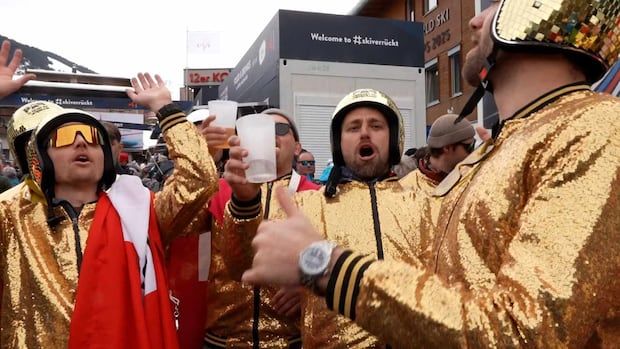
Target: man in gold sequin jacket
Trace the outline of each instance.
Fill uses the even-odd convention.
[[[620,348],[620,188],[620,101],[612,96],[593,93],[589,88],[618,57],[620,9],[617,1],[534,1],[506,0],[492,5],[470,21],[475,45],[467,55],[463,73],[471,83],[486,82],[482,85],[492,89],[503,126],[496,138],[478,149],[456,167],[437,188],[435,195],[443,198],[436,230],[418,232],[429,237],[422,256],[411,264],[375,260],[344,248],[334,248],[315,287],[318,293],[324,292],[328,306],[353,319],[362,327],[400,348],[439,347],[485,348],[489,347]],[[283,197],[289,220],[262,225],[253,243],[256,251],[253,267],[241,278],[249,283],[299,284],[300,272],[297,263],[300,254],[322,239],[303,215]]]
[[[87,260],[89,254],[88,250],[98,199],[93,202],[84,196],[83,205],[74,199],[66,205],[52,198],[65,196],[53,182],[37,183],[45,197],[34,201],[33,191],[25,185],[12,203],[2,201],[0,209],[0,257],[0,270],[3,287],[2,294],[0,345],[4,348],[67,347],[73,316],[82,259]],[[171,103],[170,94],[160,77],[155,80],[148,75],[141,74],[132,82],[136,90],[127,94],[137,103],[157,112],[169,151],[176,164],[175,171],[163,191],[154,196],[155,223],[164,241],[181,230],[217,189],[217,176],[214,164],[208,154],[206,142],[186,120],[183,112]],[[46,120],[72,112],[85,120],[91,117],[86,113],[66,110],[50,103],[34,102],[23,107],[25,112],[49,114]],[[103,164],[90,161],[95,167],[104,166],[103,175],[97,189],[99,199],[103,194],[102,190],[116,181],[116,175],[105,154]],[[106,154],[105,130],[101,126],[95,135],[82,130],[74,134],[74,146],[77,140],[101,144]],[[59,168],[63,175],[74,176],[90,167],[88,153],[81,153],[80,158],[73,159],[81,170]],[[156,343],[164,347],[175,347],[176,339],[173,332],[164,343]],[[111,342],[115,340],[106,332],[88,334]],[[54,178],[54,173],[33,173],[33,178]],[[165,289],[164,280],[157,279],[158,285]],[[164,309],[170,307],[167,300],[161,303]],[[29,165],[34,162],[35,156],[29,156]],[[162,314],[171,318],[162,320],[172,322],[171,314]],[[77,182],[72,183],[64,183],[66,189]]]
[[[229,270],[223,260],[228,248],[222,232],[225,208],[232,195],[231,187],[222,178],[218,192],[210,201],[208,211],[211,216],[211,258],[206,299],[207,309],[205,325],[204,344],[205,349],[226,348],[300,348],[301,344],[298,318],[300,293],[304,291],[298,287],[288,289],[284,288],[254,287],[240,283],[238,278],[231,277]],[[294,171],[292,165],[295,153],[301,149],[298,132],[294,121],[284,110],[271,108],[262,112],[265,118],[272,118],[275,123],[275,142],[277,149],[276,165],[277,179],[268,183],[247,185],[256,195],[260,191],[258,199],[268,203],[272,200],[272,190],[279,186],[288,187],[291,192],[316,190],[320,187]],[[225,166],[242,165],[238,155],[240,147],[233,147],[230,152],[232,156]],[[276,306],[275,300],[281,300],[284,304]],[[240,140],[236,136],[232,141],[235,145]],[[269,218],[269,211],[264,214]]]
[[[335,110],[331,125],[332,154],[335,166],[326,187],[320,191],[299,193],[295,195],[298,205],[311,219],[313,225],[329,239],[355,248],[380,260],[412,262],[419,252],[420,238],[412,214],[418,210],[431,211],[424,207],[412,209],[413,191],[404,189],[390,170],[390,166],[399,162],[404,140],[403,122],[399,110],[391,99],[383,93],[372,89],[361,89],[352,92],[343,98]],[[263,206],[256,195],[246,195],[241,200],[242,189],[238,181],[231,183],[233,194],[225,216],[224,231],[228,254],[224,256],[231,274],[239,278],[244,270],[250,267],[252,255],[251,241],[259,224],[263,219],[262,211],[269,211],[269,220],[284,218],[283,212],[274,200],[267,206]],[[329,310],[321,299],[309,292],[304,295],[302,302],[302,341],[304,348],[382,348],[387,345],[349,320]],[[227,171],[240,171],[244,170],[228,166]]]

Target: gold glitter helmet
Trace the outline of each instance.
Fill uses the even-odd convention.
[[[457,122],[472,112],[479,100],[483,97],[485,90],[493,90],[487,79],[494,65],[498,50],[525,52],[562,53],[574,61],[585,73],[587,81],[591,84],[602,78],[609,67],[619,60],[620,47],[620,2],[616,0],[502,0],[495,15],[491,29],[491,36],[494,42],[494,49],[487,59],[486,65],[479,74],[481,83],[463,108]]]
[[[503,49],[524,51],[529,50],[547,52],[561,52],[574,59],[585,72],[589,83],[593,83],[602,78],[605,73],[618,59],[620,52],[620,2],[616,0],[502,0],[494,19],[492,27],[492,37],[498,47]]]
[[[29,174],[29,169],[26,148],[28,142],[33,131],[45,117],[53,114],[62,108],[54,103],[42,101],[35,101],[24,105],[15,111],[8,123],[7,132],[7,138],[10,150],[13,156],[16,160],[24,174]]]
[[[345,166],[344,158],[342,152],[340,143],[342,123],[346,115],[352,110],[358,107],[371,107],[380,111],[385,117],[388,123],[390,129],[389,164],[394,165],[399,164],[403,151],[405,138],[403,117],[393,100],[383,92],[372,89],[358,89],[345,96],[338,104],[333,114],[331,124],[331,134],[330,136],[333,160],[335,166]]]

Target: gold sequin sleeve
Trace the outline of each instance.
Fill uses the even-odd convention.
[[[170,159],[174,161],[175,166],[173,173],[167,180],[162,190],[155,195],[155,207],[158,219],[160,230],[165,241],[168,241],[176,235],[181,234],[194,217],[200,214],[211,196],[218,190],[218,177],[215,165],[208,151],[206,140],[199,134],[194,125],[184,120],[164,131],[164,136],[168,149]]]
[[[231,211],[231,203],[227,204],[225,212],[222,232],[223,236],[224,246],[222,250],[223,260],[231,280],[240,281],[244,271],[251,267],[254,254],[251,243],[262,220],[260,200],[257,205],[253,207],[257,209],[244,218],[236,214]]]
[[[620,347],[620,252],[620,123],[612,121],[617,115],[617,107],[612,115],[600,113],[611,122],[601,126],[591,125],[592,119],[579,119],[585,123],[590,122],[589,129],[576,129],[574,135],[554,133],[543,142],[545,151],[530,153],[529,165],[537,168],[522,179],[530,183],[519,183],[527,192],[516,198],[521,206],[514,217],[513,226],[502,228],[515,231],[514,237],[500,250],[497,269],[475,264],[484,251],[479,248],[484,225],[466,209],[457,210],[459,227],[448,232],[446,239],[451,240],[441,248],[457,262],[451,271],[438,275],[433,264],[422,261],[409,264],[386,261],[374,261],[354,253],[345,253],[336,263],[328,288],[326,299],[329,307],[353,319],[364,328],[396,347],[466,347],[471,348],[506,347]],[[459,266],[488,276],[487,283],[466,285],[460,281],[454,281]],[[505,183],[514,177],[504,175]],[[531,125],[540,119],[526,120]],[[476,190],[473,185],[468,188],[471,193]]]

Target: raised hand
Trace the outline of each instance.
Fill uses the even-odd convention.
[[[217,147],[224,144],[228,141],[225,128],[221,127],[214,126],[210,126],[215,119],[215,115],[210,115],[207,119],[203,120],[201,124],[198,128],[201,133],[207,141],[210,154],[213,156],[222,150]]]
[[[162,78],[156,74],[155,79],[148,73],[139,73],[137,77],[132,78],[131,82],[133,89],[127,89],[126,93],[132,101],[144,107],[149,108],[152,112],[157,112],[164,106],[172,102],[171,94]]]
[[[243,274],[242,281],[246,283],[263,285],[267,284],[287,286],[300,285],[299,254],[311,243],[322,240],[321,234],[317,233],[311,223],[296,206],[285,188],[279,186],[276,190],[276,196],[278,201],[288,218],[280,221],[268,221],[261,223],[257,231],[257,235],[252,242],[252,246],[255,252],[252,267]]]
[[[9,54],[11,45],[9,40],[4,40],[0,48],[0,98],[3,98],[13,93],[21,88],[26,82],[35,78],[35,74],[26,74],[15,80],[12,79],[21,62],[23,55],[20,49],[16,49],[13,56],[9,63]]]

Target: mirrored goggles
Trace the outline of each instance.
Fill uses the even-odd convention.
[[[103,144],[103,139],[97,128],[93,126],[84,124],[72,124],[68,125],[62,126],[55,130],[50,139],[49,144],[50,147],[58,148],[68,146],[73,144],[78,134],[80,134],[87,143],[93,145],[99,145]]]

